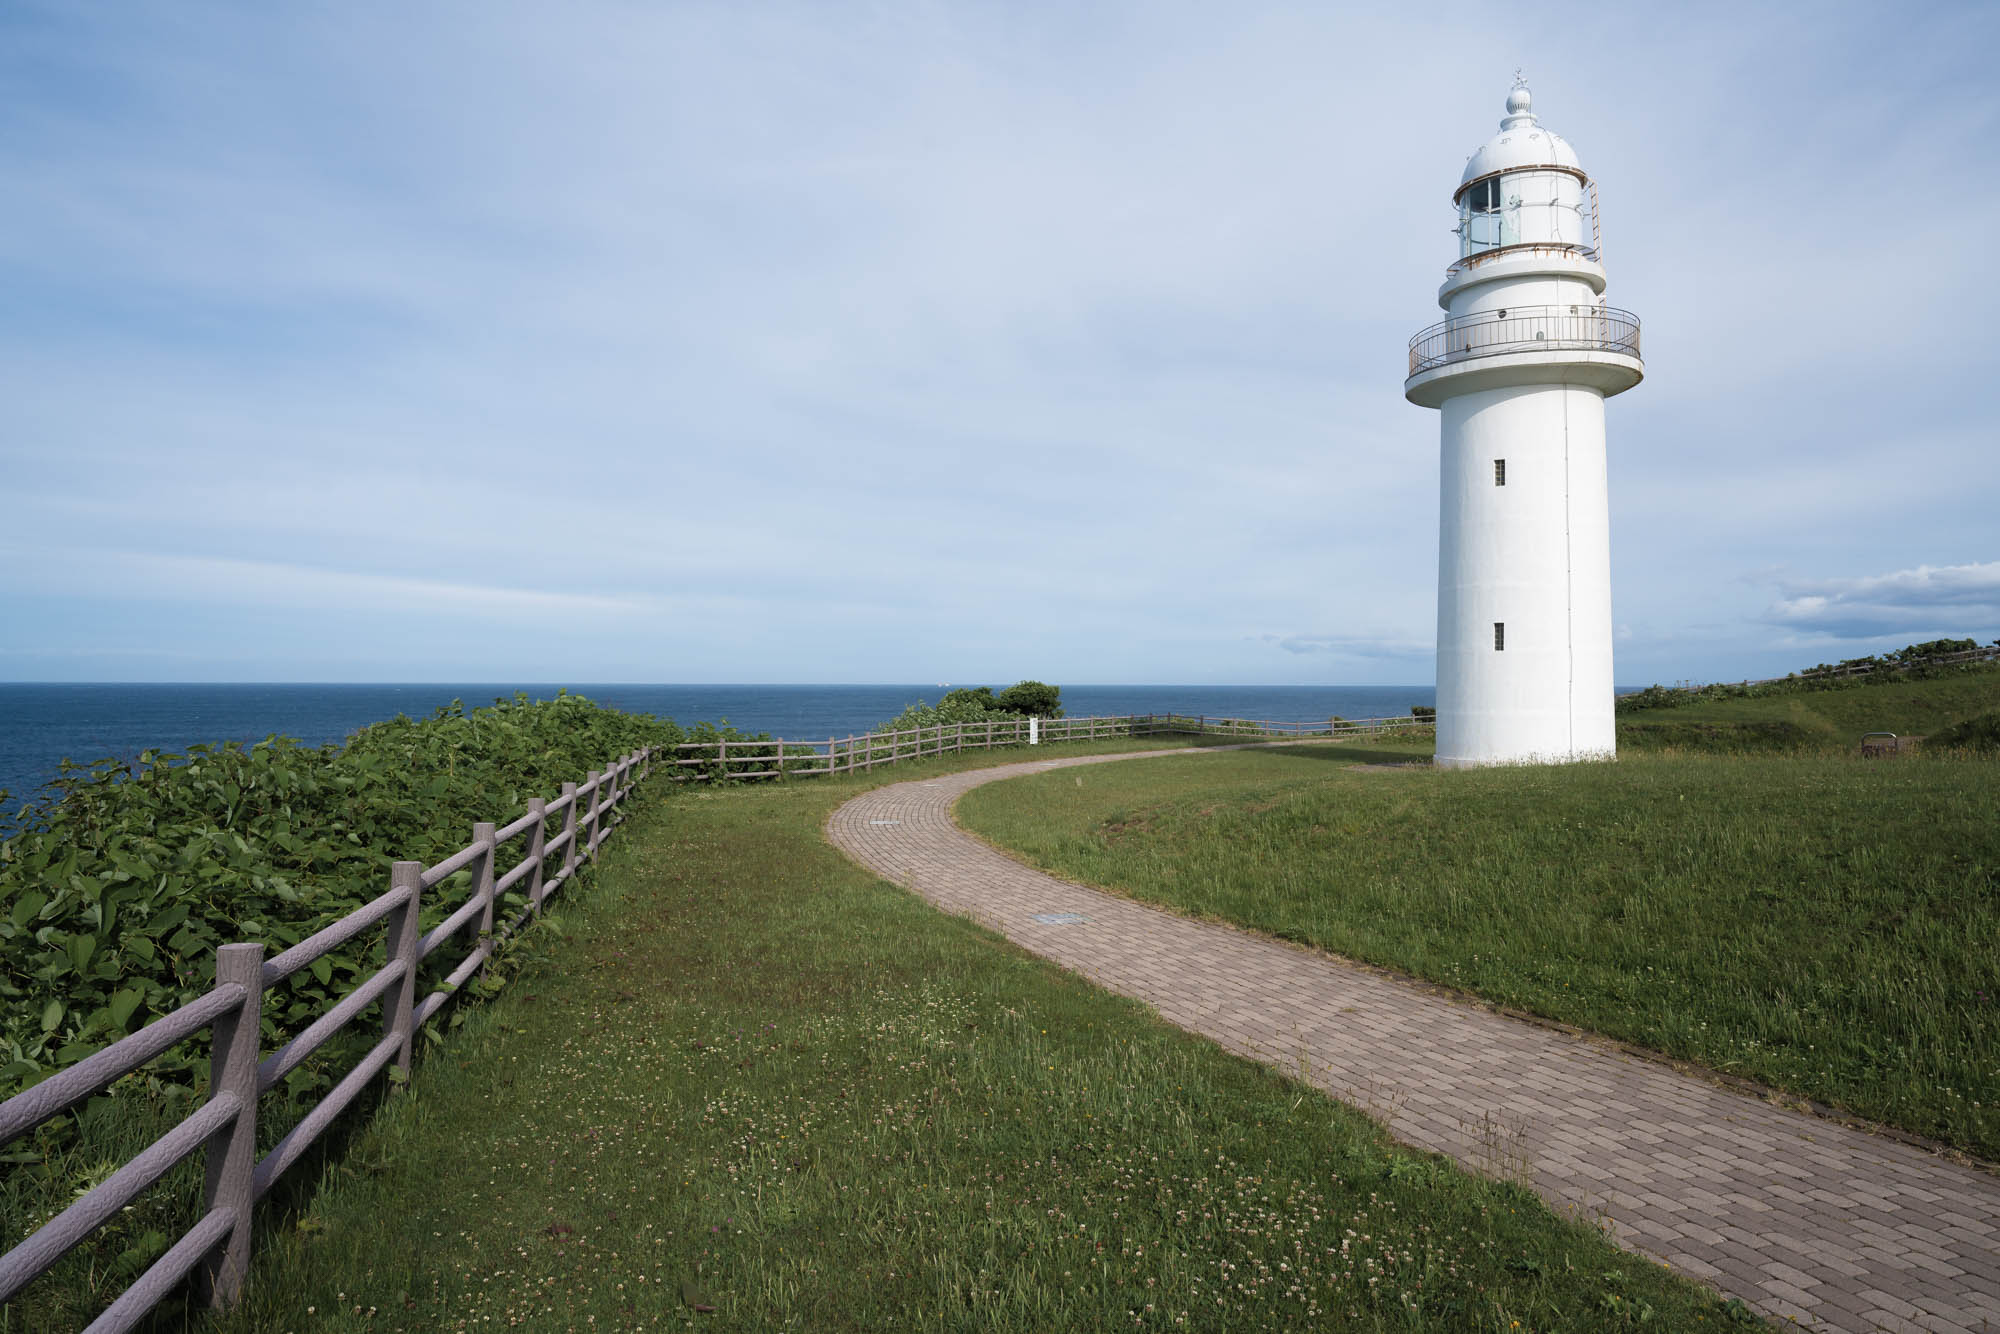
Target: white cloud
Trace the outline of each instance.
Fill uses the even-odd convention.
[[[2000,561],[1934,567],[1925,565],[1884,574],[1854,578],[1791,582],[1783,589],[1786,595],[1769,609],[1769,621],[1797,632],[1814,633],[1836,639],[1867,639],[1907,633],[1986,637],[2000,624]]]

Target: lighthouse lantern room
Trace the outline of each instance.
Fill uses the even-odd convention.
[[[1458,253],[1437,296],[1448,317],[1411,338],[1405,395],[1411,402],[1440,410],[1441,476],[1437,658],[1438,764],[1452,766],[1610,758],[1615,752],[1604,400],[1639,383],[1643,376],[1637,317],[1605,304],[1595,187],[1569,143],[1539,124],[1528,87],[1517,79],[1498,132],[1470,157],[1456,193]]]

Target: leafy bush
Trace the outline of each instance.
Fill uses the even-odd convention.
[[[1410,708],[1411,715],[1416,718],[1435,719],[1437,712],[1436,707],[1417,705]]]
[[[964,723],[969,724],[991,722],[1018,723],[1021,715],[995,707],[980,699],[977,691],[959,690],[946,695],[935,707],[920,699],[905,709],[902,713],[878,726],[875,731],[906,730]]]
[[[1980,646],[1975,639],[1940,639],[1912,645],[1887,656],[1892,660],[1900,662],[1921,661],[1930,658],[1977,650]]]
[[[0,1097],[11,1095],[210,988],[218,944],[258,940],[274,954],[383,893],[394,859],[437,861],[466,844],[475,820],[509,821],[535,796],[553,796],[562,784],[642,745],[671,745],[683,735],[671,721],[604,709],[579,696],[535,703],[521,696],[467,712],[457,701],[421,722],[402,717],[363,729],[342,746],[305,747],[280,735],[252,745],[195,746],[184,756],[147,752],[135,768],[115,761],[68,769],[48,797],[21,810],[22,830],[0,843]],[[377,966],[379,932],[314,964],[265,998],[263,1042],[267,1051],[314,1019]],[[192,1085],[206,1054],[187,1044],[148,1068],[154,1085]],[[427,893],[423,925],[431,926],[466,896],[469,872]],[[294,1088],[325,1078],[310,1065],[294,1077]]]
[[[1060,701],[1060,688],[1027,679],[996,694],[991,687],[961,688],[950,691],[933,707],[921,698],[894,718],[880,725],[878,731],[906,730],[964,723],[1017,722],[1023,717],[1059,718],[1064,716]]]
[[[1035,680],[1023,680],[999,693],[995,701],[999,708],[1013,713],[1044,718],[1060,718],[1065,715],[1060,700],[1060,688]]]

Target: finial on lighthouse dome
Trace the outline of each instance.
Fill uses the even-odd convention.
[[[1516,79],[1506,99],[1507,116],[1500,121],[1498,131],[1469,158],[1460,183],[1460,190],[1474,181],[1507,170],[1548,167],[1580,174],[1583,170],[1574,150],[1563,138],[1543,126],[1532,110],[1532,92],[1517,70]]]

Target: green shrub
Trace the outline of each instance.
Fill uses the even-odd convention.
[[[1060,700],[1060,687],[1034,680],[1023,680],[999,693],[995,701],[999,708],[1017,714],[1046,718],[1060,718],[1065,715]]]
[[[1030,680],[1019,682],[996,695],[991,687],[961,688],[950,691],[933,707],[921,698],[894,718],[880,725],[876,731],[891,731],[988,722],[1018,722],[1022,717],[1063,718],[1059,687]]]
[[[49,796],[22,809],[22,829],[0,844],[0,1098],[12,1094],[206,991],[212,984],[216,946],[254,940],[277,953],[384,892],[394,859],[438,860],[468,843],[475,820],[511,821],[527,803],[642,745],[672,745],[683,735],[671,721],[607,710],[580,696],[533,703],[523,696],[466,712],[457,701],[421,722],[402,717],[363,729],[342,746],[305,747],[280,735],[252,745],[196,746],[183,756],[147,752],[134,767],[111,761],[66,770]],[[378,965],[375,934],[319,961],[267,995],[263,1013],[265,1050],[280,1044],[335,1002]],[[154,1086],[196,1083],[206,1054],[191,1042],[148,1067]],[[465,898],[467,872],[426,895],[425,927]],[[293,1085],[325,1078],[309,1065]]]
[[[1020,721],[1020,715],[982,702],[975,691],[952,691],[934,706],[920,699],[905,709],[902,713],[878,726],[875,731],[897,731],[957,724],[974,724],[992,721],[1012,724]]]

